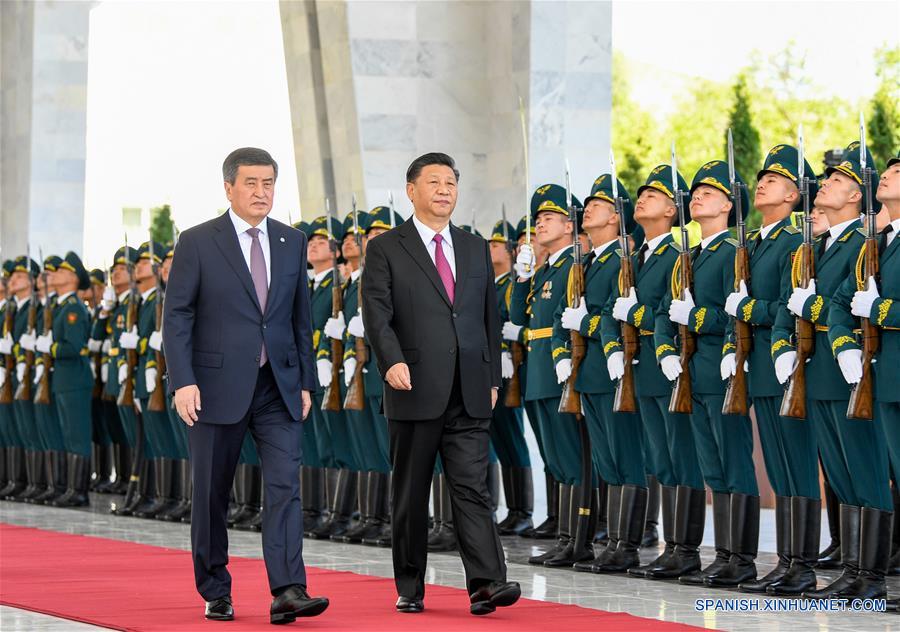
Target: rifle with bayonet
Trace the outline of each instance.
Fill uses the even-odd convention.
[[[130,407],[135,407],[134,390],[134,380],[135,370],[138,363],[138,354],[136,349],[125,349],[126,376],[124,381],[121,385],[117,399],[117,406]],[[126,310],[125,325],[123,332],[131,332],[135,327],[138,321],[139,307],[139,294],[136,289],[133,266],[128,256],[128,242],[126,233],[125,240],[125,251],[126,264],[129,276],[129,292],[128,296],[129,302]],[[109,379],[118,379],[117,372],[110,370]]]
[[[861,291],[866,289],[869,277],[878,280],[878,235],[876,225],[876,213],[873,207],[871,182],[875,171],[868,166],[864,120],[861,112],[859,126],[860,136],[859,161],[861,168],[862,181],[861,185],[865,199],[866,238],[861,252],[862,264],[861,275],[857,275],[857,289]],[[879,346],[879,328],[866,317],[861,319],[862,365],[862,376],[859,382],[852,386],[846,417],[850,419],[872,420],[874,412],[873,395],[873,376],[872,365]]]
[[[360,411],[365,408],[365,390],[363,370],[368,360],[368,350],[364,337],[355,337],[355,346],[356,363],[353,376],[348,388],[344,402],[344,409]],[[359,267],[360,273],[357,284],[357,292],[358,308],[357,315],[361,317],[362,311],[362,279],[361,272],[364,266],[363,240],[358,220],[356,198],[354,193],[352,197],[352,209],[356,244],[359,251]],[[389,215],[393,216],[393,211],[389,209]]]
[[[94,383],[92,391],[92,399],[103,399],[104,387],[102,379],[102,346],[101,349],[91,354],[90,361],[92,364],[94,376]],[[92,283],[92,290],[90,296],[89,303],[91,307],[91,313],[92,317],[96,317],[100,310],[102,309],[98,301],[94,298],[93,285]],[[108,267],[104,267],[107,271],[107,280],[108,278]]]
[[[522,406],[521,380],[519,374],[520,368],[524,360],[524,348],[521,342],[510,340],[509,345],[513,368],[512,377],[507,381],[504,398],[504,406],[511,408],[517,408]],[[509,235],[505,204],[502,207],[502,222],[504,234],[505,244],[510,260],[510,275],[514,269],[516,245]]]
[[[802,419],[806,418],[806,384],[805,365],[814,352],[815,328],[812,322],[799,316],[795,317],[795,335],[796,363],[786,387],[779,414],[786,417]],[[801,124],[798,135],[798,181],[803,209],[802,243],[793,261],[791,273],[793,287],[807,288],[815,276],[815,266],[813,248],[813,237],[809,187],[810,179],[805,173],[803,133]]]
[[[25,360],[23,377],[16,390],[15,395],[15,401],[32,401],[33,379],[33,374],[35,362],[35,355],[34,351],[25,349],[24,354]],[[37,284],[37,275],[32,274],[30,251],[30,246],[27,251],[26,262],[28,269],[28,273],[32,281],[32,291],[29,302],[27,316],[27,320],[25,332],[32,335],[35,333],[37,321],[37,303],[38,299]]]
[[[675,145],[673,141],[671,155],[671,163],[674,197],[680,225],[681,241],[680,253],[672,273],[671,284],[672,296],[684,300],[693,286],[692,261],[684,207],[683,194],[678,185],[677,166]],[[692,413],[690,361],[696,349],[696,340],[695,335],[686,324],[678,324],[679,359],[681,370],[673,386],[668,408],[670,413]]]
[[[43,366],[43,370],[35,392],[34,403],[37,404],[49,405],[51,402],[51,394],[50,375],[53,364],[52,353],[42,353],[41,358]],[[43,317],[42,335],[46,336],[52,332],[53,324],[54,308],[51,301],[48,276],[45,266],[40,274],[40,278],[43,286],[45,303],[42,315]],[[40,254],[43,263],[42,250]]]
[[[337,222],[336,216],[332,212],[328,198],[326,198],[326,214],[329,243],[332,254],[332,318],[337,318],[343,311],[343,292],[338,266],[338,258],[340,250],[340,245],[335,236],[332,222]],[[332,370],[330,382],[326,387],[321,407],[323,411],[337,412],[341,410],[340,385],[340,371],[343,360],[343,344],[342,340],[332,338],[330,341],[331,351]]]
[[[620,334],[624,359],[624,371],[616,386],[613,405],[614,412],[637,412],[636,395],[633,364],[639,350],[639,329],[627,321],[620,321]],[[616,212],[619,219],[620,265],[618,280],[618,289],[621,296],[635,286],[635,275],[625,217],[623,200],[618,194],[618,183],[613,149],[610,149],[611,183]]]
[[[566,186],[567,208],[569,220],[572,224],[573,252],[573,263],[570,269],[569,276],[568,306],[574,308],[579,307],[584,293],[584,282],[583,255],[579,235],[577,215],[571,192],[570,177],[568,162],[566,168]],[[580,366],[585,356],[585,342],[579,331],[570,329],[570,338],[569,345],[571,361],[571,372],[563,387],[558,412],[563,413],[568,413],[581,416],[583,414],[580,395],[575,388]]]
[[[748,415],[749,406],[745,363],[748,359],[752,345],[752,327],[750,323],[735,318],[734,323],[735,373],[728,378],[723,405],[722,414]],[[736,179],[732,132],[729,128],[727,138],[728,162],[730,185],[736,219],[737,245],[734,264],[734,290],[739,292],[742,281],[749,292],[750,284],[750,273],[749,252],[747,246],[746,224],[743,217],[742,200],[742,187],[747,186]]]
[[[149,396],[148,410],[155,412],[166,412],[166,401],[163,380],[166,368],[165,356],[161,350],[153,350],[156,367],[155,385]],[[161,332],[163,321],[163,310],[164,290],[161,277],[160,265],[156,261],[153,237],[151,232],[149,243],[149,251],[152,271],[156,284],[156,291],[154,321],[154,332]]]

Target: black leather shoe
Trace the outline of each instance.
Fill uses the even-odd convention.
[[[495,611],[497,607],[503,607],[510,606],[517,602],[521,595],[520,585],[516,582],[507,582],[495,581],[479,588],[470,595],[470,612],[474,615],[482,615],[489,614]]]
[[[231,595],[206,602],[205,615],[205,619],[220,621],[230,621],[234,619],[234,613]]]
[[[423,600],[400,596],[396,603],[396,611],[404,613],[421,613],[424,609],[424,604]]]
[[[329,599],[318,597],[310,597],[305,588],[298,585],[289,587],[280,595],[273,600],[270,610],[270,624],[284,624],[293,622],[297,617],[311,617],[319,615],[329,607]]]

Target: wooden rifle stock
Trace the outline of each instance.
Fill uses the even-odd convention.
[[[25,367],[22,380],[19,384],[16,391],[15,396],[15,401],[32,401],[32,381],[33,369],[35,362],[35,353],[31,350],[25,350]],[[26,333],[30,333],[35,331],[37,316],[37,310],[36,306],[37,298],[36,292],[33,291],[30,298],[28,315],[27,316]]]
[[[636,396],[634,376],[633,361],[639,351],[639,332],[635,326],[627,322],[621,322],[621,335],[624,359],[624,372],[616,386],[613,408],[613,412],[637,412]],[[635,276],[632,259],[623,255],[620,259],[620,269],[618,282],[620,295],[624,295],[624,292],[635,285]]]
[[[520,368],[524,361],[524,347],[519,341],[511,341],[509,344],[513,367],[513,376],[507,381],[504,398],[504,406],[511,408],[517,408],[522,406],[522,395],[520,375],[519,374]]]
[[[368,360],[368,350],[366,344],[365,339],[361,337],[356,337],[355,344],[356,364],[353,377],[346,394],[344,401],[344,409],[358,411],[364,410],[365,404],[365,392],[364,375],[363,370]],[[358,304],[362,305],[362,292],[361,288],[362,280],[360,276],[357,288],[358,290]]]
[[[149,396],[148,407],[148,411],[159,412],[166,412],[166,401],[163,383],[163,378],[166,368],[164,354],[160,351],[154,351],[154,358],[156,362],[156,369],[155,386]],[[163,297],[161,284],[157,276],[157,287],[155,309],[155,331],[160,331],[162,323],[163,303]]]
[[[117,400],[117,405],[125,407],[134,407],[134,374],[138,359],[137,349],[128,349],[126,352],[126,377],[120,388]],[[129,296],[130,299],[126,313],[125,325],[124,332],[130,332],[134,327],[138,318],[138,294],[132,289]],[[118,374],[114,375],[111,369],[110,374],[108,379],[118,379]]]
[[[780,416],[802,419],[806,417],[806,390],[805,367],[807,361],[812,355],[814,350],[815,330],[813,323],[797,316],[795,322],[795,334],[796,366],[789,379],[780,409]],[[796,287],[806,288],[815,275],[812,244],[805,242],[800,246],[792,271]]]
[[[736,365],[735,374],[728,379],[722,410],[722,414],[747,415],[749,410],[747,378],[744,366],[749,357],[752,344],[752,327],[750,323],[735,319],[734,327],[735,335],[735,359]],[[746,246],[739,246],[736,251],[735,266],[735,292],[739,289],[741,280],[745,283],[749,291],[750,272],[749,255]]]
[[[690,361],[696,349],[696,337],[687,325],[678,324],[679,358],[682,371],[674,382],[668,408],[668,412],[688,414],[692,412]],[[692,261],[688,243],[683,243],[678,262],[678,268],[673,274],[673,296],[678,295],[680,299],[684,299],[686,291],[693,287]]]
[[[571,372],[563,387],[558,412],[579,415],[583,414],[580,395],[575,388],[575,383],[578,377],[580,367],[585,355],[585,342],[579,331],[570,330],[570,342]],[[570,271],[572,283],[571,282],[570,305],[574,305],[584,294],[584,271],[583,264],[579,261],[575,261]]]
[[[49,352],[41,355],[44,368],[34,396],[34,403],[37,404],[49,405],[51,401],[51,394],[50,375],[53,364],[52,356]],[[47,300],[43,314],[43,336],[52,331],[53,323],[53,314],[54,310],[48,294]]]
[[[343,361],[343,341],[332,338],[330,342],[331,346],[331,353],[332,371],[330,383],[326,387],[321,408],[325,411],[337,412],[341,410],[340,382],[341,378],[340,372]],[[343,303],[342,288],[340,283],[332,282],[332,318],[337,318],[343,309]],[[335,270],[337,265],[335,256],[334,262]]]
[[[12,349],[10,353],[5,355],[4,364],[6,372],[6,378],[3,386],[0,390],[0,403],[5,404],[12,404],[14,395],[12,385],[16,362]],[[2,336],[12,335],[15,315],[15,307],[16,303],[14,299],[10,297],[7,301],[6,309],[4,313],[4,321],[2,331]]]
[[[852,387],[847,413],[848,419],[872,420],[874,416],[872,361],[877,352],[879,344],[879,331],[869,318],[861,318],[862,337],[862,376],[860,381]],[[862,252],[863,262],[862,284],[858,283],[857,289],[864,290],[869,278],[877,278],[878,270],[878,244],[876,238],[867,238]]]

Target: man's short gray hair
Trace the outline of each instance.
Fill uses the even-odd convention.
[[[278,165],[269,153],[262,149],[250,147],[236,149],[226,157],[222,167],[224,181],[234,185],[238,170],[240,166],[258,166],[269,165],[273,167],[275,179],[277,179],[278,171]]]

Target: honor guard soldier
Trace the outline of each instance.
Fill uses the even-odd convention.
[[[642,541],[648,501],[648,493],[643,454],[643,437],[639,418],[636,413],[614,412],[615,383],[609,376],[602,338],[604,328],[612,346],[618,345],[618,327],[612,318],[602,312],[618,286],[622,240],[628,236],[619,232],[621,226],[629,233],[634,227],[633,208],[630,196],[621,181],[612,182],[613,175],[606,173],[596,178],[586,199],[582,226],[595,246],[587,255],[585,263],[585,295],[578,307],[558,308],[556,327],[579,332],[588,343],[575,387],[581,395],[585,419],[591,440],[592,462],[601,479],[607,483],[607,505],[608,543],[598,551],[594,559],[575,563],[576,571],[600,573],[623,572],[639,564],[638,550]]]
[[[109,493],[113,485],[112,477],[113,457],[112,440],[105,416],[104,403],[102,398],[104,385],[101,374],[102,356],[102,342],[91,338],[88,342],[90,365],[94,381],[91,406],[93,442],[92,451],[92,469],[94,473],[89,490],[99,493]],[[82,292],[81,298],[87,305],[91,318],[90,332],[92,333],[102,308],[101,303],[106,284],[106,272],[96,268],[89,271],[91,282],[90,288]]]
[[[711,488],[716,558],[707,568],[679,577],[680,583],[713,586],[720,572],[730,583],[732,574],[755,558],[757,551],[760,504],[753,460],[753,435],[751,422],[747,414],[723,414],[726,384],[720,370],[722,349],[731,319],[724,310],[725,299],[734,289],[736,251],[738,243],[729,237],[728,226],[736,226],[738,207],[744,220],[751,205],[739,173],[733,176],[741,197],[738,203],[734,200],[728,163],[716,159],[703,165],[696,174],[691,185],[690,211],[692,219],[700,225],[702,238],[699,245],[691,250],[691,270],[693,285],[684,289],[680,299],[680,259],[673,271],[670,290],[666,295],[657,314],[655,334],[656,353],[663,373],[674,383],[683,370],[679,354],[678,326],[685,326],[694,337],[697,346],[689,361],[692,407],[690,418],[699,465],[705,482]]]
[[[15,425],[13,409],[13,394],[12,383],[15,370],[15,357],[12,351],[13,346],[12,331],[15,315],[16,301],[8,291],[9,279],[14,267],[14,260],[4,260],[2,266],[2,284],[0,284],[0,489],[7,486],[9,479],[6,465],[8,449],[15,445]]]
[[[900,468],[900,397],[898,393],[895,364],[900,355],[900,259],[900,241],[896,238],[900,225],[900,160],[899,156],[889,160],[873,194],[865,190],[862,209],[867,212],[863,247],[856,250],[853,270],[832,297],[827,322],[831,347],[845,380],[852,385],[851,406],[859,395],[865,373],[874,370],[874,384],[868,384],[874,395],[869,416],[841,420],[841,432],[837,438],[841,448],[849,451],[847,455],[852,487],[858,506],[841,505],[841,547],[843,574],[835,583],[810,595],[826,593],[829,598],[886,598],[885,576],[891,551],[892,508],[885,478],[888,473],[882,461],[885,447],[895,474]],[[861,166],[854,158],[860,154],[857,148],[849,152],[848,161],[856,196],[863,179]],[[870,214],[874,215],[879,201],[887,208],[890,221],[880,233],[874,233]],[[877,181],[871,158],[867,155],[867,180],[873,187]],[[889,607],[896,611],[896,600],[890,600]],[[844,530],[845,523],[858,531]],[[873,357],[872,341],[878,344]],[[844,412],[849,418],[852,409],[848,407]]]
[[[498,525],[500,535],[517,535],[526,529],[533,527],[532,519],[534,496],[530,457],[525,439],[523,413],[521,398],[511,406],[507,401],[510,382],[516,370],[513,360],[510,341],[503,340],[502,345],[502,369],[503,385],[498,394],[498,404],[494,407],[491,428],[491,442],[495,449],[502,468],[502,479],[508,514]],[[495,276],[495,285],[501,322],[506,323],[509,319],[509,309],[514,281],[511,277],[515,248],[514,240],[516,231],[510,223],[502,219],[494,225],[489,240],[491,258]],[[517,355],[521,364],[524,349],[518,341]],[[519,382],[518,389],[521,393],[521,377],[517,376]]]
[[[525,244],[521,247],[515,267],[518,278],[514,287],[509,309],[511,322],[528,328],[527,334],[529,358],[525,400],[535,402],[538,429],[542,437],[548,467],[560,484],[558,516],[558,537],[556,546],[543,554],[530,557],[529,563],[552,567],[571,566],[577,562],[593,559],[593,536],[596,526],[597,511],[591,511],[586,544],[582,550],[575,550],[576,528],[579,512],[577,487],[581,484],[581,441],[575,415],[559,412],[562,388],[571,373],[570,352],[566,344],[569,337],[559,330],[554,337],[554,317],[561,304],[566,301],[573,258],[572,240],[578,228],[569,218],[569,203],[576,207],[577,216],[581,216],[581,203],[573,197],[568,198],[566,189],[553,183],[536,188],[531,201],[531,216],[536,228],[535,239],[549,254],[546,263],[537,269],[533,248]]]
[[[635,392],[643,425],[648,470],[655,475],[661,486],[665,550],[659,557],[648,564],[628,569],[629,574],[650,578],[674,578],[698,569],[700,564],[698,547],[702,539],[705,513],[705,492],[694,445],[689,418],[686,414],[668,412],[671,387],[657,362],[653,328],[665,293],[669,290],[672,271],[680,253],[671,233],[671,227],[679,222],[677,195],[686,195],[687,184],[679,173],[673,173],[673,165],[660,165],[652,170],[645,183],[639,188],[634,217],[645,233],[645,240],[634,257],[635,287],[618,287],[607,307],[606,315],[637,329],[639,336],[638,362],[635,366]],[[604,341],[610,377],[621,380],[625,373],[625,357],[623,349],[610,344],[615,338]],[[689,221],[689,210],[684,208],[685,221]]]

